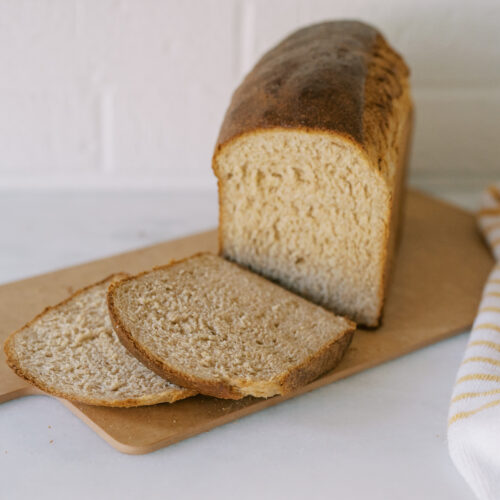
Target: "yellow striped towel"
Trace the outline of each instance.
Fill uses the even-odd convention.
[[[477,222],[496,259],[497,264],[490,274],[486,283],[476,319],[473,326],[462,364],[459,369],[450,405],[448,427],[448,444],[451,457],[455,465],[471,487],[478,498],[486,500],[500,499],[500,188],[491,186],[483,195]]]

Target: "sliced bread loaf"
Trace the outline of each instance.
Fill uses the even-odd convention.
[[[221,254],[340,314],[344,314],[363,325],[376,326],[380,320],[389,270],[395,246],[411,129],[412,104],[406,64],[375,28],[356,21],[332,21],[304,28],[291,35],[262,57],[234,94],[222,126],[213,158],[213,168],[218,180],[220,213],[219,236]]]
[[[110,323],[106,303],[106,291],[110,283],[127,275],[114,275],[101,282],[81,290],[56,306],[48,308],[7,339],[4,346],[9,366],[20,376],[49,394],[80,402],[95,405],[124,407],[148,405],[164,402],[172,402],[194,395],[195,391],[179,387],[168,382],[145,367],[123,347],[114,333]]]
[[[327,311],[261,277],[219,257],[209,254],[200,254],[192,257],[112,284],[108,292],[108,304],[113,327],[125,346],[141,361],[166,379],[204,394],[229,399],[239,399],[245,396],[267,397],[288,393],[331,369],[339,362],[350,342],[355,326],[352,322]]]

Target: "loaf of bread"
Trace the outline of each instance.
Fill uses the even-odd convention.
[[[113,331],[108,314],[106,296],[108,285],[115,280],[122,279],[126,275],[115,275],[101,282],[81,290],[54,307],[50,307],[8,338],[4,346],[8,365],[20,376],[49,394],[92,405],[123,407],[148,405],[165,402],[172,402],[194,395],[195,391],[179,387],[166,381],[145,367],[124,348]]]
[[[108,306],[113,327],[123,343],[139,360],[166,379],[204,394],[229,399],[239,399],[245,396],[268,397],[278,394],[286,394],[333,368],[341,359],[349,344],[355,327],[353,323],[303,299],[267,280],[220,257],[208,254],[202,254],[111,284],[108,293]]]
[[[409,91],[408,70],[402,59],[373,27],[354,21],[337,21],[319,24],[297,31],[263,56],[236,91],[224,119],[213,158],[213,169],[218,179],[220,214],[219,238],[221,254],[338,313],[346,315],[363,325],[376,326],[380,320],[389,270],[395,244],[411,127],[412,104]]]

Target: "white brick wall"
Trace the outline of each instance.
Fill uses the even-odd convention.
[[[487,178],[500,173],[500,49],[500,2],[496,0],[385,0],[120,0],[0,0],[0,157],[0,187],[116,187],[215,188],[210,166],[212,149],[232,90],[264,51],[298,26],[329,18],[359,18],[377,25],[404,55],[411,66],[417,109],[417,126],[412,164],[414,176],[451,179],[460,177]]]

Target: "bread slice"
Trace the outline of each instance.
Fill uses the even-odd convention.
[[[245,396],[268,397],[278,394],[285,394],[311,381],[332,368],[339,362],[350,342],[355,326],[351,321],[333,314],[299,297],[271,282],[220,257],[209,254],[201,254],[112,284],[108,292],[108,304],[113,327],[125,346],[146,365],[167,379],[205,394],[221,398],[239,399]]]
[[[124,407],[148,405],[165,402],[172,402],[194,395],[195,391],[179,387],[168,382],[145,367],[124,348],[113,331],[109,319],[106,301],[106,292],[109,284],[127,275],[121,274],[112,276],[96,284],[83,289],[57,305],[46,309],[23,327],[9,336],[4,345],[8,365],[20,376],[47,393],[75,401],[93,405]]]
[[[221,128],[213,159],[213,169],[218,179],[220,212],[219,235],[221,254],[337,313],[345,315],[363,325],[376,326],[380,320],[396,238],[412,123],[412,107],[407,68],[403,60],[374,27],[355,21],[332,21],[310,26],[295,32],[262,57],[235,92]]]

